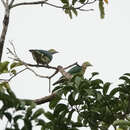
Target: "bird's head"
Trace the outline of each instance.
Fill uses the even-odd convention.
[[[32,52],[35,51],[31,49],[28,51]]]
[[[83,63],[82,66],[87,67],[91,66],[93,65],[89,62],[87,61]]]
[[[31,49],[28,51],[32,53],[32,56],[36,51],[37,50]]]
[[[59,52],[54,49],[50,49],[48,50],[51,54],[55,54]]]

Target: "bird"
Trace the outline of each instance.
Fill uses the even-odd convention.
[[[87,68],[88,67],[93,65],[89,62],[87,61],[83,63],[81,67],[79,64],[78,64],[69,70],[68,73],[72,75],[73,76],[79,75],[83,76]],[[53,83],[53,85],[54,85],[58,84],[63,83],[68,80],[68,79],[63,76],[59,78],[60,79]]]
[[[43,65],[47,65],[51,62],[53,58],[53,54],[55,54],[59,52],[54,49],[45,50],[35,49],[31,49],[29,50],[32,54],[33,59],[36,61],[37,65],[42,64]]]

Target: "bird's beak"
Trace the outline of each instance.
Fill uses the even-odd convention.
[[[59,53],[57,50],[55,53]]]
[[[93,66],[91,63],[89,66]]]

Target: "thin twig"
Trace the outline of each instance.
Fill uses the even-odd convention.
[[[26,68],[24,68],[24,69],[18,72],[10,78],[9,77],[8,82],[10,81],[19,74],[28,69]]]
[[[6,5],[8,5],[9,0],[6,0]]]
[[[4,0],[1,0],[5,8],[5,13],[3,21],[3,26],[0,38],[0,60],[1,62],[3,52],[4,44],[6,35],[8,28],[9,21],[10,11],[8,6],[7,3],[6,4]]]
[[[10,8],[13,4],[15,0],[11,0],[11,1],[9,5]]]
[[[64,70],[74,66],[75,65],[79,64],[76,62],[64,68]]]
[[[84,12],[90,11],[94,11],[94,9],[86,9],[88,10],[84,9],[79,9],[79,11],[86,11]]]
[[[72,75],[67,72],[65,72],[65,69],[67,69],[75,65],[77,65],[77,62],[70,65],[64,68],[61,66],[54,67],[52,66],[46,65],[48,66],[44,65],[39,65],[35,64],[37,65],[27,63],[21,60],[18,56],[16,52],[16,51],[15,47],[11,41],[10,42],[13,48],[13,51],[8,48],[6,49],[8,49],[8,53],[10,53],[14,58],[9,57],[12,59],[21,63],[25,66],[25,69],[24,69],[20,71],[15,75],[11,77],[8,81],[9,81],[13,78],[18,74],[24,71],[24,70],[28,70],[27,69],[33,73],[37,76],[41,78],[45,78],[49,79],[49,92],[51,92],[51,78],[53,77],[59,72],[68,79],[71,79],[72,77]],[[44,76],[37,73],[32,69],[29,67],[43,67],[49,69],[53,69],[56,71],[50,76]]]
[[[9,82],[15,77],[19,74],[26,70],[27,70],[27,68],[23,68],[25,69],[21,70],[12,76],[8,79],[0,79],[0,81],[7,82]]]
[[[23,2],[12,5],[10,8],[13,8],[18,6],[27,5],[32,5],[41,4],[39,5],[44,4],[49,0],[46,0],[42,1],[44,0],[40,1],[30,2]]]
[[[76,7],[76,9],[80,9],[81,11],[81,8],[89,4],[92,4],[96,2],[98,0],[94,0],[90,2],[88,1],[90,0],[87,0],[84,4],[78,7]],[[91,9],[90,8],[90,10],[91,10]]]
[[[89,0],[87,0],[84,4],[76,8],[76,9],[80,9],[86,5],[87,3],[88,5]]]
[[[66,7],[60,6],[46,2],[49,0],[44,0],[46,1],[41,1],[29,2],[25,2],[19,3],[12,5],[11,9],[12,8],[17,7],[17,6],[28,5],[32,5],[41,4],[45,4],[56,8],[65,9],[69,7],[64,8]],[[98,0],[96,0],[89,2],[89,0],[86,1],[88,2],[86,2],[80,6],[78,7],[72,7],[81,11],[93,11],[93,9],[80,9],[83,7],[88,4],[91,4],[97,1]]]
[[[51,78],[49,78],[49,94],[51,91]]]
[[[4,0],[1,0],[1,1],[3,4],[6,9],[6,4]]]
[[[31,67],[44,67],[44,68],[57,70],[57,68],[49,65],[48,66],[44,65],[40,65],[27,63],[22,61],[22,63],[27,65]]]
[[[49,75],[49,79],[50,79],[56,75],[59,71],[57,69],[50,77]]]
[[[32,72],[37,76],[41,78],[48,78],[49,80],[49,76],[45,76],[38,74],[32,69],[27,66],[25,67]]]
[[[13,48],[13,50],[12,54],[14,54],[14,56],[18,58],[18,56],[15,50],[16,50],[14,45],[12,41],[9,41]],[[10,49],[10,51],[11,51],[11,50]]]

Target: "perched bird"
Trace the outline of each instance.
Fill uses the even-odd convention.
[[[83,76],[85,72],[87,67],[92,66],[88,61],[86,62],[85,62],[81,65],[83,66],[78,65],[78,64],[69,70],[68,73],[72,75],[72,76],[79,75]],[[63,76],[59,78],[59,80],[52,84],[54,85],[65,82],[66,81],[68,80]]]
[[[46,65],[48,65],[51,61],[53,58],[53,54],[58,53],[56,50],[52,49],[48,50],[49,51],[45,50],[31,49],[32,50],[28,50],[32,53],[33,58],[39,66],[39,64]]]

